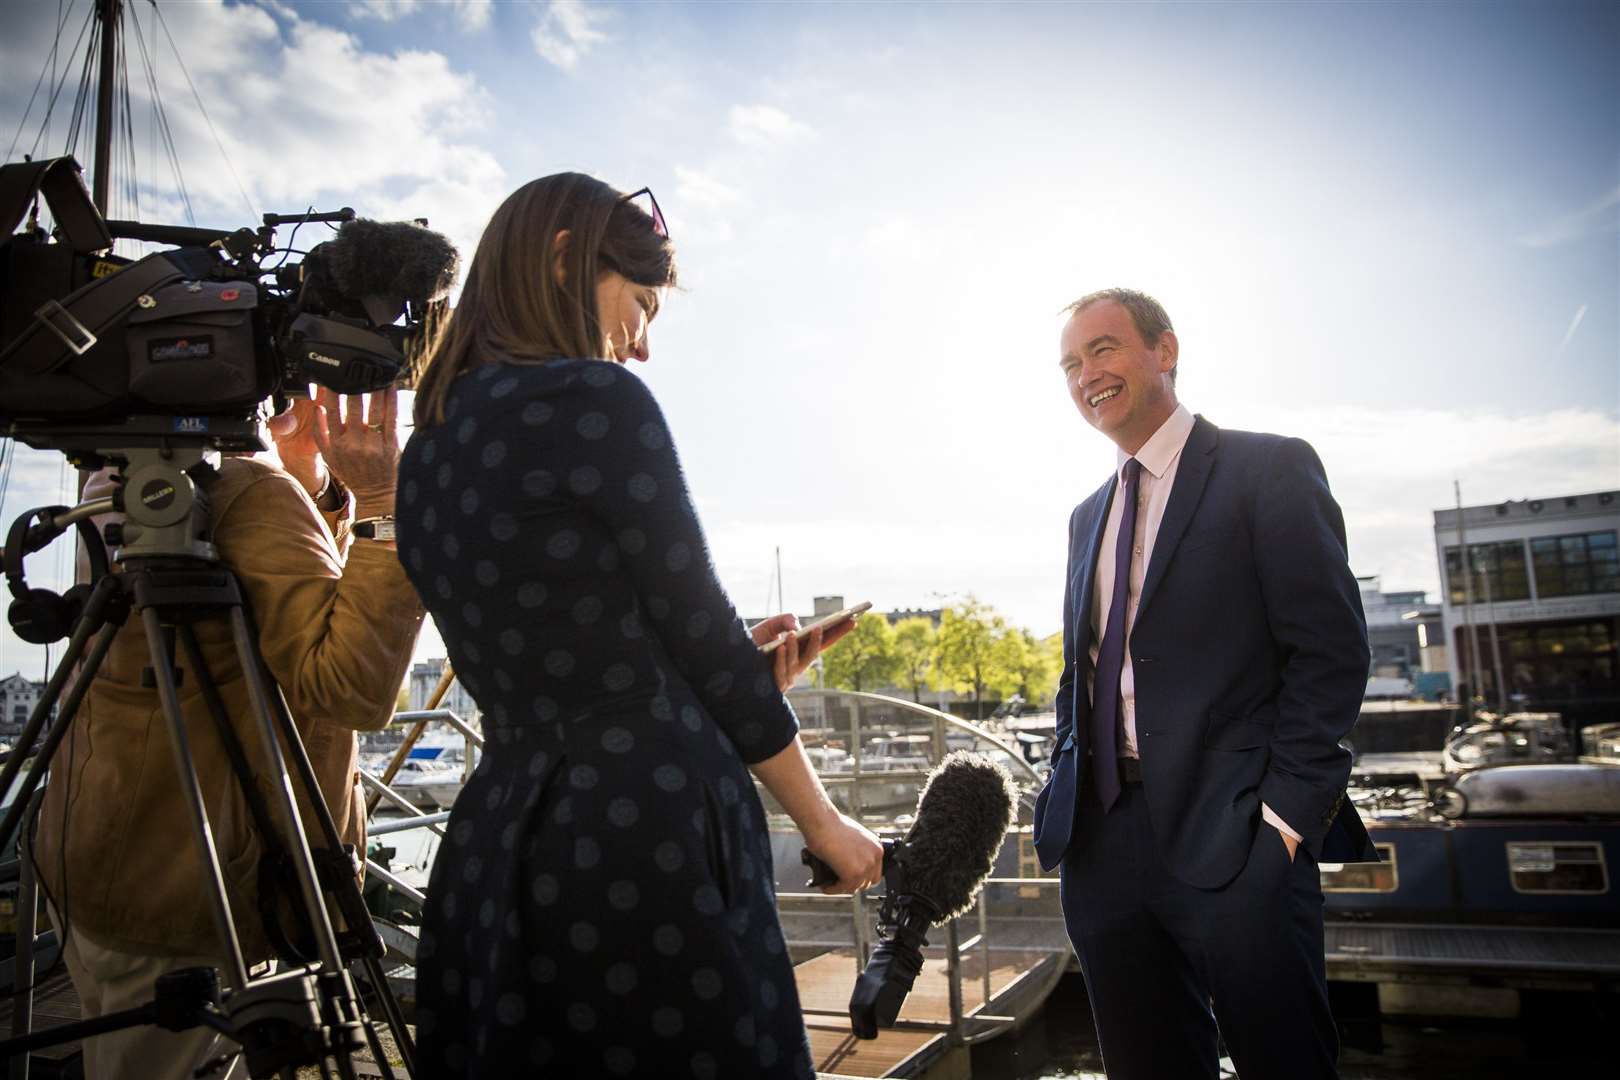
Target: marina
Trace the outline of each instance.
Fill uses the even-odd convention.
[[[1325,960],[1335,995],[1356,1004],[1361,1020],[1345,1020],[1347,1036],[1371,1023],[1403,1032],[1486,1022],[1532,1025],[1549,996],[1603,1010],[1620,1000],[1620,927],[1610,870],[1620,856],[1620,760],[1615,725],[1592,725],[1572,739],[1556,715],[1489,717],[1455,732],[1442,750],[1372,753],[1358,759],[1352,793],[1384,862],[1320,867],[1327,907]],[[1054,876],[1040,874],[1030,840],[1030,813],[1042,776],[1038,717],[996,732],[913,702],[873,694],[800,689],[791,695],[829,791],[839,805],[885,835],[899,835],[910,825],[920,783],[945,754],[963,748],[988,756],[1014,774],[1020,791],[1016,817],[971,911],[930,931],[923,968],[894,1025],[867,1041],[851,1034],[850,993],[880,935],[875,896],[831,897],[807,889],[799,836],[762,787],[772,834],[780,919],[791,955],[818,1073],[826,1077],[1085,1077],[1088,1050],[1060,1050],[1052,1057],[1049,1012],[1057,1010],[1084,1027],[1090,1020],[1073,1002],[1081,978],[1064,932]],[[378,801],[370,830],[367,901],[390,949],[388,978],[408,1011],[412,1004],[415,925],[450,801],[483,742],[479,728],[446,708],[401,712],[391,731],[422,729],[429,757],[447,789],[424,810],[403,785],[384,784],[385,758],[414,761],[408,739],[369,761],[362,778]],[[77,1018],[76,999],[55,960],[55,937],[48,931],[34,943],[34,965],[44,973],[27,1022],[41,1029]],[[36,1054],[36,1076],[71,1075],[72,1046]],[[1362,1050],[1369,1063],[1346,1078],[1393,1076]],[[13,998],[6,998],[0,1026],[21,1023]],[[1079,1070],[1042,1072],[1068,1060]],[[16,985],[8,960],[0,980]]]
[[[92,160],[95,216],[107,233],[105,245],[83,245],[42,182],[15,205],[33,205],[5,255],[6,331],[60,338],[76,359],[123,349],[124,324],[97,323],[93,334],[65,290],[35,294],[17,285],[71,280],[75,293],[92,278],[128,283],[153,246],[189,247],[186,287],[209,302],[243,304],[242,286],[251,284],[253,304],[317,319],[304,328],[363,325],[405,341],[423,304],[407,304],[389,329],[378,296],[339,311],[322,309],[320,278],[327,225],[334,234],[357,213],[315,211],[341,201],[434,221],[469,256],[500,188],[575,159],[593,177],[624,174],[653,185],[665,196],[694,295],[687,328],[669,336],[685,364],[654,368],[650,388],[688,456],[710,526],[718,523],[715,566],[730,581],[739,552],[789,526],[816,552],[805,579],[884,602],[931,606],[884,614],[880,608],[865,617],[897,633],[896,623],[911,622],[928,646],[903,670],[897,646],[884,664],[862,666],[832,652],[789,693],[806,754],[836,808],[891,842],[918,824],[920,792],[949,754],[995,763],[1011,777],[1017,797],[999,849],[966,909],[929,929],[893,1021],[879,1023],[874,1038],[857,1035],[863,1024],[853,996],[899,933],[885,884],[849,897],[817,891],[803,857],[804,838],[765,786],[756,783],[768,829],[780,939],[763,938],[792,971],[819,1080],[904,1076],[913,1080],[1106,1080],[1083,973],[1067,936],[1056,873],[1043,873],[1032,842],[1035,800],[1048,778],[1059,720],[1051,710],[1070,628],[1050,621],[1060,588],[1061,511],[1073,504],[1076,475],[1101,477],[1113,448],[1066,442],[1069,430],[1034,406],[1022,375],[986,377],[985,355],[1022,349],[1025,302],[1036,297],[1040,318],[1059,303],[1045,294],[1095,287],[1070,277],[1082,252],[1086,273],[1144,265],[1176,265],[1169,280],[1139,283],[1167,293],[1188,332],[1189,408],[1206,409],[1227,433],[1251,426],[1308,437],[1317,469],[1333,477],[1336,540],[1358,561],[1351,574],[1382,565],[1403,591],[1384,592],[1377,575],[1357,578],[1371,663],[1358,723],[1340,745],[1354,759],[1346,797],[1380,856],[1377,862],[1323,863],[1324,962],[1340,1043],[1343,1080],[1507,1080],[1609,1075],[1619,1069],[1613,1035],[1620,1020],[1620,491],[1615,489],[1613,402],[1592,398],[1612,384],[1613,285],[1608,246],[1599,263],[1554,263],[1583,244],[1609,244],[1616,204],[1610,180],[1591,188],[1511,176],[1495,152],[1547,166],[1548,171],[1595,177],[1590,150],[1614,142],[1612,117],[1575,104],[1602,97],[1613,65],[1613,16],[1545,20],[1605,46],[1584,64],[1567,39],[1547,49],[1532,77],[1505,81],[1502,60],[1542,31],[1509,26],[1497,42],[1501,54],[1485,54],[1468,41],[1480,29],[1450,15],[1435,28],[1431,11],[1412,11],[1357,38],[1353,24],[1366,13],[1335,10],[1317,37],[1273,38],[1271,25],[1234,29],[1241,19],[1286,22],[1238,4],[1174,12],[1189,29],[1184,50],[1167,13],[1110,42],[1116,53],[1148,55],[1162,68],[1153,91],[1113,99],[1114,90],[1075,70],[1074,56],[1047,50],[1081,29],[1069,20],[1078,12],[1087,30],[1142,17],[1131,6],[1094,12],[1086,5],[1017,5],[1016,20],[995,5],[963,5],[932,12],[914,31],[904,5],[779,5],[748,12],[736,25],[710,23],[728,5],[605,5],[571,0],[529,5],[238,1],[170,5],[181,39],[205,65],[193,79],[155,1],[89,0],[58,4],[55,20],[14,17],[8,24],[12,60],[46,61],[25,110],[20,110],[19,139],[32,117],[36,96],[44,116],[40,135],[18,164],[46,171],[61,162],[54,186]],[[343,912],[349,932],[340,946],[336,934],[320,957],[329,966],[345,965],[356,991],[307,978],[308,1002],[255,996],[245,973],[212,1019],[223,1030],[268,998],[286,1011],[274,1018],[312,1045],[300,1061],[328,1054],[343,1073],[345,1025],[302,1004],[341,1002],[363,1013],[370,1045],[353,1057],[353,1076],[433,1076],[408,1060],[419,1015],[425,1032],[431,1004],[417,999],[417,961],[430,962],[420,934],[434,862],[439,858],[452,810],[470,784],[485,784],[484,734],[497,746],[520,727],[494,691],[480,693],[495,718],[487,726],[468,687],[456,678],[443,654],[466,658],[465,683],[476,685],[479,654],[457,651],[481,629],[508,666],[484,683],[509,689],[515,665],[565,681],[581,664],[572,638],[590,626],[678,652],[678,624],[648,633],[668,600],[640,583],[628,597],[625,619],[605,618],[597,595],[561,596],[590,574],[558,574],[548,599],[480,561],[464,525],[488,523],[488,533],[518,555],[532,550],[496,533],[517,521],[475,488],[522,462],[524,492],[598,492],[597,459],[587,468],[539,470],[516,439],[486,445],[477,485],[451,490],[449,462],[439,464],[436,488],[460,496],[432,519],[444,530],[428,549],[525,613],[497,618],[464,596],[436,615],[414,656],[402,645],[400,664],[414,661],[389,724],[358,735],[366,840],[363,897]],[[203,349],[211,360],[233,358],[260,375],[240,409],[203,395],[171,373],[176,397],[106,399],[143,403],[118,422],[150,420],[166,456],[174,443],[215,425],[216,448],[244,451],[260,442],[260,421],[301,393],[294,364],[297,343],[329,349],[320,339],[285,335],[282,323],[211,308],[204,325],[237,328],[218,357],[188,336],[144,355],[170,373],[187,363],[186,349]],[[85,1008],[65,970],[64,951],[36,877],[29,828],[0,851],[0,1036],[28,1038],[85,1020]],[[84,381],[68,355],[31,369],[0,365],[0,503],[16,452],[31,430],[31,452],[51,451],[48,470],[25,460],[18,486],[70,517],[72,477],[53,423],[27,413],[57,406],[40,388],[56,378]],[[1201,727],[1206,706],[1271,709],[1270,731],[1225,748],[1269,755],[1270,781],[1286,751],[1275,741],[1285,689],[1199,696],[1176,734],[1192,747],[1222,749]],[[1210,528],[1182,551],[1203,578],[1221,582],[1250,553],[1248,524],[1205,519]],[[45,717],[45,681],[33,682],[30,662],[0,680],[0,734],[33,731]],[[83,1044],[73,1040],[22,1051],[5,1062],[10,1080],[83,1080]],[[133,41],[147,76],[133,100],[152,106],[149,136],[154,157],[161,132],[173,184],[135,176],[136,133],[127,45]],[[71,568],[34,592],[7,566],[22,621],[71,613],[74,628],[86,601],[66,602]],[[668,446],[661,411],[656,424],[610,423],[606,414],[589,413],[573,428],[581,439]],[[198,156],[204,123],[230,174],[248,215],[225,192],[225,171],[212,171],[195,210],[179,165]],[[943,632],[964,610],[983,613],[983,655],[947,669]],[[553,933],[555,908],[526,922],[479,916],[493,936],[489,967],[515,945],[523,928]],[[654,859],[650,811],[633,805],[611,834],[634,858]],[[86,48],[67,144],[58,152],[52,118],[67,111],[70,65],[59,64],[74,31]],[[518,970],[529,1021],[568,1004],[534,969]],[[199,120],[170,126],[159,85],[179,71],[195,100]],[[723,39],[736,57],[770,57],[770,77],[724,73],[705,43]],[[647,537],[615,530],[604,543],[596,567],[609,576]],[[303,898],[314,909],[322,903],[315,864],[259,863],[259,876],[303,872]],[[1224,609],[1174,611],[1164,625],[1220,635]],[[643,299],[634,358],[613,350],[611,359],[648,359],[647,326],[675,279]],[[476,976],[441,981],[451,1003],[522,996],[486,992]],[[1502,497],[1533,483],[1540,495],[1464,507],[1457,476]],[[153,687],[191,665],[191,681],[178,684],[185,695],[203,682],[189,657],[172,665],[156,660],[143,676]],[[544,639],[528,626],[544,605],[568,602],[566,627]],[[1433,361],[1434,326],[1467,324],[1455,358]],[[823,453],[766,453],[786,432],[821,434]],[[1523,405],[1523,355],[1543,356],[1542,400]],[[529,687],[529,712],[547,723],[558,713],[555,684]],[[512,1076],[595,1076],[597,1066],[554,1060],[548,1070],[514,1068]],[[336,464],[302,495],[348,503]],[[638,474],[601,490],[627,490],[638,503],[656,498],[650,475]],[[387,542],[396,524],[393,516],[367,518],[352,536]],[[695,551],[688,544],[661,547],[670,574],[685,573]],[[1039,210],[1040,229],[1006,228],[1004,206]],[[759,944],[760,923],[770,921],[764,890],[753,922],[739,924],[737,941]],[[532,549],[562,561],[582,543],[573,532]],[[1128,386],[1069,390],[1094,410]],[[1390,344],[1369,349],[1366,306],[1381,299],[1379,332]],[[574,983],[601,982],[599,957],[586,947]],[[779,546],[768,611],[791,611],[784,594]],[[1287,652],[1277,621],[1259,622],[1256,640]],[[659,237],[674,244],[650,186],[620,201],[647,195]],[[657,980],[685,1008],[702,996],[670,977]],[[1310,75],[1243,86],[1242,71],[1282,78],[1292,63]],[[275,1075],[296,1080],[328,1080],[320,1068],[287,1066]],[[1482,297],[1512,297],[1528,309],[1507,319]],[[1173,146],[1163,182],[1139,164]],[[426,420],[394,429],[393,422],[364,427],[415,440]],[[1490,146],[1470,146],[1477,116],[1491,116]],[[654,137],[625,138],[623,116],[645,119]],[[1137,656],[1154,674],[1177,670],[1166,654]],[[1322,101],[1356,102],[1368,115],[1333,116]],[[362,727],[380,725],[390,709],[389,686]],[[1490,218],[1488,239],[1446,220]],[[1600,131],[1558,146],[1542,130]],[[415,592],[449,602],[450,576]],[[1593,264],[1609,303],[1585,299]],[[1329,82],[1340,51],[1357,78]],[[1006,612],[979,603],[971,589],[995,590]],[[961,507],[966,493],[993,493],[995,506]],[[506,784],[506,799],[541,790],[531,780]],[[1423,284],[1389,286],[1390,267],[1400,267]],[[305,213],[260,213],[258,201],[292,199],[284,208]],[[709,635],[709,615],[684,625],[693,641]],[[973,263],[951,264],[944,247],[972,248]],[[815,597],[816,614],[844,608],[843,597]],[[318,869],[349,886],[342,857]],[[733,806],[748,780],[739,767],[725,800]],[[606,51],[614,68],[655,77],[602,77]],[[755,996],[774,1009],[785,977]],[[1319,100],[1293,118],[1273,103]],[[413,525],[390,489],[382,509]],[[876,25],[884,47],[880,57],[862,57]],[[18,765],[41,748],[0,746]],[[1150,133],[1154,144],[1131,142],[1114,125]],[[904,188],[904,200],[889,194],[914,169],[925,179]],[[552,414],[522,413],[524,427],[540,429]],[[1191,790],[1210,776],[1210,759],[1189,775]],[[72,275],[61,265],[26,258],[73,255]],[[1439,591],[1408,590],[1438,570]],[[175,219],[182,205],[187,225],[154,225],[152,215]],[[894,359],[925,358],[926,378]],[[1028,21],[1022,33],[1009,33],[991,20]],[[1189,634],[1187,656],[1215,643]],[[1451,293],[1451,280],[1473,278],[1471,293]],[[1436,148],[1467,171],[1443,172]],[[757,342],[770,343],[772,363],[756,362]],[[221,926],[229,922],[231,900],[216,899]],[[597,845],[582,828],[563,843]],[[1483,200],[1473,189],[1485,175],[1495,185]],[[985,677],[980,666],[1003,664],[1005,678]],[[1426,126],[1388,122],[1391,115],[1424,118]],[[392,608],[364,606],[378,626]],[[223,741],[235,719],[216,710]],[[1237,1080],[1229,1058],[1220,1061],[1221,1080]],[[101,454],[104,436],[75,435]],[[1111,639],[1140,642],[1121,623]],[[492,841],[498,828],[458,833]],[[1579,83],[1564,81],[1571,70],[1596,72]],[[347,759],[337,769],[339,789],[349,784]],[[1103,103],[1070,116],[1074,100]],[[1473,70],[1498,73],[1491,83],[1473,81]],[[141,500],[167,505],[172,488]],[[1422,51],[1401,57],[1397,36]],[[1129,536],[1115,553],[1130,568]],[[1534,273],[1509,274],[1495,264],[1530,267]],[[412,35],[412,18],[439,20]],[[473,31],[504,23],[499,32],[473,39]],[[960,33],[962,48],[946,48],[950,29]],[[1064,153],[1037,152],[1036,143],[1062,145]],[[188,836],[158,836],[160,844],[185,844]],[[156,309],[149,293],[126,303]],[[777,708],[769,677],[757,685]],[[222,134],[202,109],[213,101]],[[125,803],[104,797],[97,807],[121,810]],[[1423,309],[1424,318],[1403,317],[1402,306]],[[1344,682],[1353,697],[1359,661]],[[534,875],[519,890],[535,889],[547,875]],[[553,963],[538,947],[524,959]],[[1467,103],[1449,113],[1440,96]],[[1319,17],[1309,4],[1289,17]],[[1126,335],[1149,340],[1139,321]],[[868,144],[850,135],[872,125]],[[1170,68],[1194,73],[1181,86]],[[1228,25],[1200,23],[1212,11]],[[1364,59],[1388,54],[1388,69]],[[305,359],[337,365],[320,351]],[[1517,113],[1533,118],[1516,133]]]

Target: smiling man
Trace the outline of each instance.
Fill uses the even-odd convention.
[[[1035,813],[1035,844],[1044,869],[1060,865],[1065,924],[1084,971],[1107,1073],[1114,1080],[1217,1077],[1219,1033],[1244,1080],[1335,1078],[1338,1040],[1327,997],[1318,861],[1376,860],[1354,808],[1343,797],[1351,756],[1338,745],[1358,715],[1369,664],[1364,615],[1348,562],[1342,517],[1315,452],[1303,440],[1219,429],[1176,401],[1177,338],[1159,302],[1135,290],[1108,289],[1075,301],[1061,337],[1061,367],[1081,416],[1118,446],[1116,474],[1072,512],[1064,609],[1064,670],[1057,696],[1057,753]]]

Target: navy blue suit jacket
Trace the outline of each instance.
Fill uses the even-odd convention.
[[[1199,417],[1185,446],[1150,558],[1130,640],[1143,788],[1160,854],[1173,873],[1196,887],[1221,887],[1242,869],[1260,821],[1262,800],[1303,837],[1303,848],[1319,861],[1370,861],[1378,859],[1355,810],[1344,798],[1352,756],[1338,744],[1357,719],[1369,668],[1368,642],[1358,586],[1348,566],[1343,518],[1315,452],[1304,440],[1220,429]],[[1088,781],[1090,608],[1104,527],[1117,481],[1112,478],[1072,512],[1064,612],[1064,670],[1057,696],[1057,741],[1052,770],[1035,808],[1034,837],[1042,866],[1049,870],[1087,836],[1074,834],[1076,799]]]

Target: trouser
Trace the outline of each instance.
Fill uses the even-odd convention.
[[[227,1067],[209,1074],[210,1080],[246,1080],[248,1073],[237,1043],[203,1026],[176,1033],[149,1024],[92,1037],[82,1043],[85,1080],[190,1080],[195,1069],[225,1055],[236,1055]],[[67,935],[63,953],[70,978],[82,1002],[82,1017],[87,1019],[148,1004],[153,998],[155,980],[162,974],[185,967],[218,966],[214,958],[150,956],[125,953],[99,945],[74,926]],[[60,935],[60,921],[51,915]]]
[[[1278,830],[1260,821],[1247,863],[1237,877],[1220,889],[1199,889],[1177,879],[1161,861],[1141,783],[1126,783],[1117,802],[1106,815],[1089,784],[1079,799],[1074,842],[1061,867],[1061,894],[1066,926],[1084,973],[1106,1073],[1113,1080],[1214,1080],[1218,1075],[1218,1041],[1223,1039],[1241,1080],[1334,1080],[1339,1041],[1327,997],[1320,882],[1316,863],[1301,847],[1292,863]]]

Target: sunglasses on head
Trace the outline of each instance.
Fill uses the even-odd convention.
[[[656,200],[649,188],[645,187],[637,191],[623,197],[621,201],[631,202],[645,195],[649,205],[649,212],[652,219],[655,234],[666,239],[670,238],[667,225]]]

